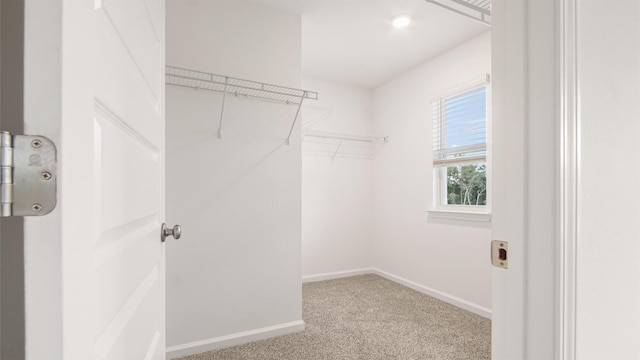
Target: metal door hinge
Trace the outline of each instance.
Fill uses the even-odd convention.
[[[52,141],[42,136],[15,135],[2,131],[0,135],[0,217],[17,216],[39,216],[47,214],[56,207],[56,147]]]
[[[505,241],[493,240],[491,244],[491,257],[492,265],[498,267],[508,269],[508,242]]]

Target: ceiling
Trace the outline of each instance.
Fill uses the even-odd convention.
[[[302,14],[302,59],[303,75],[370,88],[377,86],[490,29],[485,25],[422,0],[254,0],[257,2]],[[395,29],[391,25],[391,18],[400,14],[411,15],[412,23],[406,28]]]

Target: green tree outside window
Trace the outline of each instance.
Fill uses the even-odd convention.
[[[452,205],[486,205],[486,164],[475,164],[451,166],[447,167],[447,204]]]

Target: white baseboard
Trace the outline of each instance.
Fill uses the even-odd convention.
[[[336,272],[327,273],[312,275],[302,276],[302,282],[304,283],[321,281],[341,278],[375,273],[373,268],[361,268],[363,269],[358,269]]]
[[[471,302],[429,287],[421,285],[412,281],[403,278],[375,268],[373,268],[371,272],[387,279],[398,283],[420,292],[438,299],[486,318],[491,319],[492,314],[491,310]]]
[[[299,332],[305,330],[305,325],[304,321],[300,320],[294,322],[286,323],[233,334],[228,335],[169,347],[166,350],[167,359],[173,359],[181,357],[238,345]]]

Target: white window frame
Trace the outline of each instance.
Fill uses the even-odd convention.
[[[490,77],[488,73],[485,76],[466,83],[432,98],[430,103],[438,102],[442,100],[484,85],[485,89],[487,106],[486,107],[486,157],[485,161],[486,167],[486,178],[487,186],[486,205],[453,205],[445,204],[443,200],[446,198],[447,194],[446,184],[447,178],[446,172],[447,166],[438,167],[433,165],[433,151],[431,164],[433,171],[433,200],[431,207],[428,211],[430,218],[437,219],[460,220],[470,221],[489,222],[491,219],[491,158],[491,94]],[[432,124],[437,120],[431,117]]]

